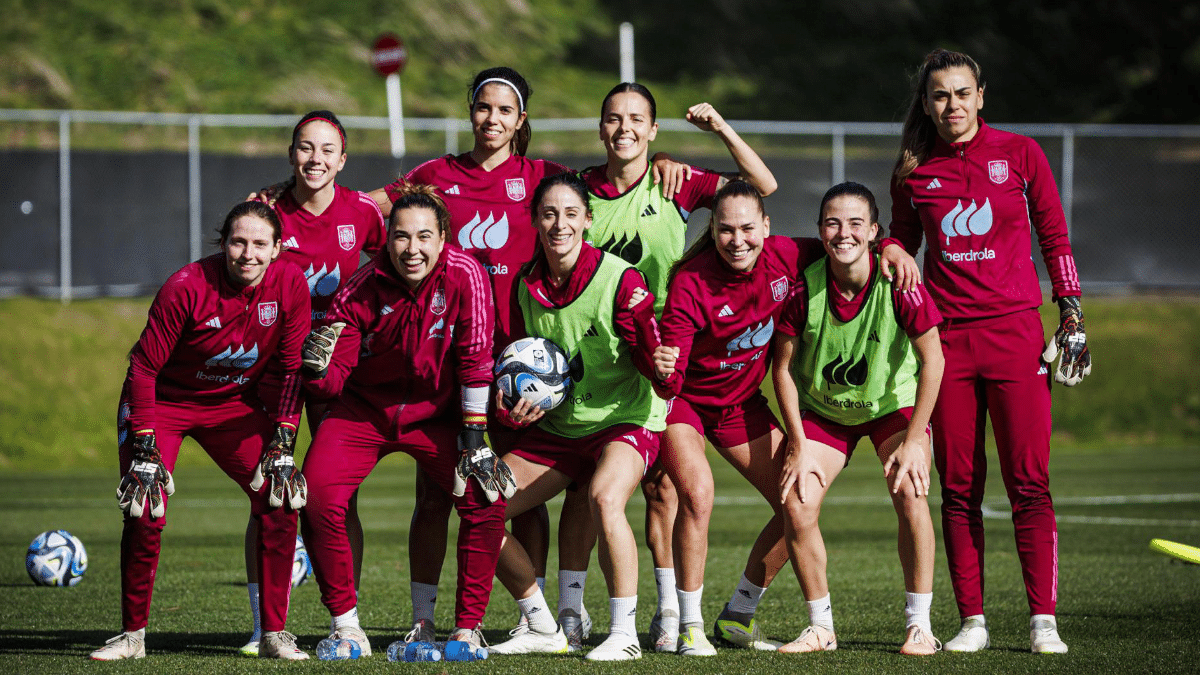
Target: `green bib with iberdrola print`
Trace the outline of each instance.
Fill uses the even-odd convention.
[[[610,254],[604,254],[593,276],[580,295],[563,308],[549,308],[534,300],[525,283],[519,283],[518,299],[528,335],[549,339],[564,349],[570,357],[572,377],[576,378],[571,397],[556,408],[547,412],[539,423],[546,431],[565,437],[578,438],[617,424],[634,424],[655,432],[665,430],[666,402],[654,394],[651,384],[634,366],[628,345],[616,332],[614,322],[614,305],[622,274],[631,265]]]
[[[666,301],[668,272],[671,266],[683,253],[686,222],[677,204],[663,196],[661,185],[655,185],[648,170],[642,178],[626,192],[618,197],[610,199],[590,193],[589,200],[593,213],[593,223],[586,235],[586,240],[597,248],[613,254],[628,262],[643,273],[655,298],[655,312],[660,318]]]
[[[797,386],[801,408],[810,410],[836,423],[849,426],[868,422],[915,404],[918,364],[910,340],[898,323],[892,292],[892,283],[882,276],[878,259],[863,303],[857,315],[848,322],[839,321],[831,312],[829,294],[835,292],[828,280],[828,258],[824,257],[804,270],[808,302],[806,323],[801,337],[800,354],[793,359],[792,376]]]

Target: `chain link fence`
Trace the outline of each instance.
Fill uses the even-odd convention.
[[[295,115],[230,116],[76,111],[0,111],[0,228],[0,296],[23,294],[71,298],[152,294],[169,274],[216,248],[208,240],[229,208],[253,190],[291,175],[284,153]],[[1086,293],[1162,290],[1200,291],[1200,242],[1186,234],[1200,221],[1200,126],[1019,125],[994,126],[1034,137],[1046,151],[1062,196],[1081,280]],[[816,236],[816,209],[825,190],[836,181],[857,180],[876,192],[884,226],[891,206],[887,187],[899,140],[899,124],[730,121],[765,158],[781,186],[766,202],[775,234]],[[419,138],[415,153],[399,160],[388,155],[387,118],[342,117],[349,132],[350,157],[338,183],[370,191],[434,155],[470,148],[470,129],[467,120],[406,118],[406,132]],[[579,169],[603,161],[594,119],[537,119],[531,156],[547,157]],[[696,165],[729,171],[735,167],[720,143],[679,119],[662,119],[655,147]],[[204,139],[226,137],[236,129],[238,152],[205,149]],[[708,211],[699,211],[689,221],[689,241],[707,226]],[[91,150],[88,146],[113,146],[115,137],[129,150]],[[1034,257],[1046,278],[1031,232]]]

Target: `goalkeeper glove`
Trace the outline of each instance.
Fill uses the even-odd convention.
[[[130,468],[117,489],[118,504],[122,511],[132,518],[140,518],[144,512],[147,500],[150,504],[150,514],[152,518],[162,517],[165,513],[164,492],[167,497],[175,492],[173,479],[169,471],[163,466],[160,454],[156,446],[154,431],[144,431],[137,434],[133,442],[133,459]]]
[[[321,326],[313,330],[304,341],[302,348],[302,369],[313,379],[320,379],[324,377],[334,352],[338,338],[347,324],[341,322],[337,322],[327,326]]]
[[[296,429],[288,424],[278,424],[272,439],[266,447],[249,485],[252,490],[259,491],[268,477],[270,481],[268,502],[271,507],[279,507],[286,502],[293,509],[299,509],[305,506],[307,498],[307,487],[305,478],[296,466],[293,457]]]
[[[456,497],[462,497],[465,493],[468,480],[473,477],[479,484],[490,502],[496,502],[502,494],[506,499],[512,497],[516,490],[515,480],[508,466],[484,442],[483,435],[486,428],[481,425],[465,425],[458,437],[458,447],[461,454],[456,469],[452,494]]]
[[[1055,369],[1054,380],[1073,387],[1091,372],[1091,357],[1087,345],[1083,316],[1080,304],[1080,297],[1061,297],[1058,301],[1060,309],[1060,325],[1052,339],[1046,347],[1042,357],[1047,364],[1052,364],[1055,358],[1061,356],[1060,362]]]

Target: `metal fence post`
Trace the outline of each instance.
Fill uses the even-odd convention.
[[[70,131],[71,117],[70,112],[64,112],[59,117],[59,189],[60,211],[60,299],[63,304],[69,303],[72,295],[72,259],[71,236],[72,232],[71,211]]]
[[[188,137],[189,221],[189,256],[188,261],[198,260],[201,256],[201,160],[199,143],[200,119],[199,115],[192,115],[188,120]]]
[[[832,184],[836,185],[845,181],[845,128],[840,125],[836,125],[833,130],[832,135]]]
[[[1067,227],[1069,240],[1072,231],[1073,183],[1075,156],[1075,128],[1071,125],[1065,125],[1062,132],[1063,152],[1061,199]]]
[[[455,156],[459,153],[459,149],[457,127],[456,119],[447,117],[444,121],[445,129],[445,144],[446,154]]]

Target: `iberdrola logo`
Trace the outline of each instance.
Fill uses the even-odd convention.
[[[978,207],[974,199],[965,209],[961,200],[957,202],[956,207],[946,214],[941,221],[941,230],[947,239],[946,243],[949,244],[951,238],[956,236],[983,235],[991,230],[993,223],[993,217],[990,199],[985,199],[984,205]]]

